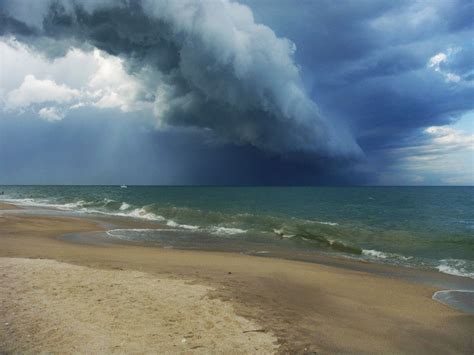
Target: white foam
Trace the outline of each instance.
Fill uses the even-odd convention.
[[[365,248],[362,252],[362,254],[368,256],[382,259],[386,259],[388,256],[388,255],[380,251],[374,250],[365,250]]]
[[[440,264],[436,267],[440,272],[452,275],[465,277],[474,278],[474,272],[471,272],[473,264],[469,269],[469,265],[466,260],[454,259],[444,259],[440,260]]]
[[[86,204],[86,202],[82,200],[78,200],[80,201],[63,204],[48,204],[48,206],[52,206],[59,209],[68,210],[73,210],[79,208],[84,208],[84,207]]]
[[[126,210],[130,208],[130,205],[128,203],[124,202],[123,201],[119,209],[123,211],[124,210]]]
[[[121,212],[103,211],[91,209],[84,208],[79,211],[82,212],[94,214],[99,214],[112,216],[125,217],[149,220],[163,222],[167,220],[164,217],[147,211],[143,208],[137,208],[127,212]]]
[[[108,214],[120,216],[131,217],[144,219],[156,221],[163,221],[167,220],[163,217],[147,211],[143,208],[137,208],[125,213],[105,213]]]
[[[45,200],[37,200],[30,198],[19,199],[6,198],[1,200],[7,202],[14,204],[22,205],[27,206],[41,207],[52,206],[49,202],[48,204]]]
[[[334,222],[320,221],[316,221],[316,223],[326,225],[335,226],[339,225],[338,223]]]
[[[233,235],[245,233],[248,231],[242,229],[236,228],[226,227],[218,226],[214,226],[209,229],[211,233],[216,234]]]
[[[7,199],[3,200],[11,203],[20,205],[24,206],[39,207],[53,208],[65,211],[71,211],[83,207],[86,203],[85,201],[81,200],[74,202],[59,204],[48,201],[50,200],[40,199],[27,198],[23,199]]]
[[[280,236],[284,234],[284,233],[283,229],[273,229],[273,232],[278,235],[280,235]]]
[[[196,230],[200,228],[197,226],[192,225],[180,224],[172,220],[168,220],[165,224],[171,227],[173,227],[180,228],[190,230]]]
[[[376,250],[371,250],[363,249],[362,252],[363,255],[378,259],[391,259],[404,260],[404,261],[412,259],[412,257],[407,257],[399,254],[393,253],[383,252]]]
[[[25,206],[53,208],[65,211],[70,211],[80,209],[78,210],[85,211],[86,209],[84,206],[91,204],[83,200],[79,200],[79,201],[60,204],[52,202],[46,199],[41,199],[26,198],[22,199],[2,199],[11,203]],[[111,202],[114,200],[106,200],[105,201]]]

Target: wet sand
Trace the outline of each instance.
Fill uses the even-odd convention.
[[[474,353],[474,317],[448,307],[431,299],[436,287],[412,283],[396,277],[385,277],[363,271],[309,263],[226,253],[176,250],[131,245],[75,243],[58,238],[67,233],[101,231],[104,225],[92,219],[48,216],[34,216],[11,212],[11,206],[1,205],[0,217],[0,275],[2,279],[0,297],[0,351],[113,352],[172,351],[263,353],[273,352],[362,353],[415,353],[419,354]],[[86,345],[85,337],[92,340]]]
[[[0,202],[0,210],[17,209],[18,209],[18,207],[11,204],[5,203]]]

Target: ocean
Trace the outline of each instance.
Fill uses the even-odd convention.
[[[283,250],[289,253],[325,254],[417,268],[435,269],[442,273],[474,278],[474,187],[232,187],[94,186],[0,186],[2,201],[39,207],[50,207],[71,214],[108,215],[153,222],[152,228],[132,229],[120,228],[107,231],[107,238],[156,244],[171,248],[233,251],[258,255],[270,254]]]

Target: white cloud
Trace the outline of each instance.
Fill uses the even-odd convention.
[[[93,102],[93,106],[100,108],[118,108],[125,112],[140,110],[146,107],[146,103],[142,102],[138,98],[139,93],[144,90],[139,81],[124,70],[123,61],[119,58],[106,55],[98,50],[94,50],[93,55],[97,65],[97,69],[88,82],[87,89],[90,96],[97,99]]]
[[[456,83],[460,81],[461,79],[462,78],[458,75],[451,73],[446,73],[445,78],[446,81],[449,82],[456,82]]]
[[[24,79],[23,83],[17,89],[13,90],[6,95],[6,108],[10,110],[25,108],[33,104],[39,104],[51,102],[55,102],[62,103],[69,102],[79,97],[82,94],[77,90],[70,88],[65,85],[58,84],[51,80],[39,80],[33,75],[29,74]]]
[[[86,85],[90,77],[97,69],[97,64],[92,53],[73,48],[68,51],[65,56],[50,60],[13,39],[3,38],[0,41],[0,77],[1,87],[7,92],[17,88],[23,82],[26,75],[31,74],[38,78],[51,80],[68,86],[74,88],[78,88]]]
[[[64,117],[64,113],[59,110],[58,108],[54,107],[43,107],[45,108],[40,109],[38,113],[39,116],[45,120],[51,122],[59,121],[63,119]]]
[[[446,54],[445,54],[441,52],[431,57],[428,63],[428,67],[432,68],[436,71],[439,71],[440,69],[439,67],[441,63],[446,62],[447,58]]]
[[[0,97],[5,110],[22,112],[26,109],[31,108],[36,111],[39,117],[51,122],[61,120],[69,110],[84,107],[95,107],[99,109],[118,109],[124,112],[151,109],[152,103],[140,99],[143,88],[139,81],[134,77],[126,72],[121,59],[106,54],[98,50],[87,52],[73,48],[63,57],[51,61],[13,40],[2,40],[0,44],[0,53],[1,59],[0,72],[1,84]]]
[[[448,126],[431,126],[423,130],[421,136],[414,137],[412,141],[408,141],[404,147],[391,149],[385,152],[397,162],[381,175],[381,183],[393,183],[398,180],[397,184],[416,183],[438,183],[458,185],[474,185],[474,134],[463,130]]]
[[[474,150],[474,134],[464,132],[458,129],[447,126],[433,126],[425,129],[424,132],[431,138],[422,150],[429,153],[442,151],[449,152],[460,150]]]
[[[430,58],[427,64],[427,67],[442,75],[447,83],[458,83],[461,81],[461,77],[454,73],[449,71],[442,67],[443,64],[447,64],[449,61],[449,57],[455,54],[461,50],[460,48],[448,48],[447,53],[440,52]]]

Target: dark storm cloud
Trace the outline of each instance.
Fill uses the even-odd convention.
[[[470,82],[474,72],[472,39],[474,35],[472,15],[474,11],[474,1],[464,1],[301,1],[296,5],[294,1],[279,1],[275,7],[271,1],[244,1],[253,8],[256,18],[272,27],[278,35],[283,33],[294,41],[299,49],[295,56],[307,74],[306,81],[324,112],[329,115],[334,115],[351,122],[357,133],[358,141],[366,152],[394,142],[420,128],[432,125],[442,125],[452,122],[463,113],[474,108],[474,88]],[[429,58],[439,53],[445,53],[449,58],[439,65],[444,74],[428,67]],[[447,73],[459,76],[459,81],[447,81]]]
[[[321,116],[315,103],[306,94],[301,81],[299,69],[293,60],[294,44],[288,40],[276,37],[269,27],[255,24],[250,8],[232,2],[164,1],[87,2],[84,7],[79,1],[50,1],[42,13],[43,18],[37,34],[17,31],[17,25],[3,28],[21,40],[52,56],[50,48],[57,52],[56,46],[43,46],[43,39],[55,39],[61,49],[68,40],[70,46],[92,46],[124,59],[128,70],[143,82],[147,88],[146,99],[154,102],[154,112],[160,125],[195,127],[211,130],[221,141],[250,145],[276,153],[297,152],[308,152],[324,157],[354,157],[360,155],[360,149],[351,135],[341,122]],[[6,22],[15,22],[15,5],[7,9],[10,16]]]
[[[35,35],[36,33],[34,30],[22,22],[15,19],[0,11],[0,37],[7,34],[14,33],[24,36]]]

